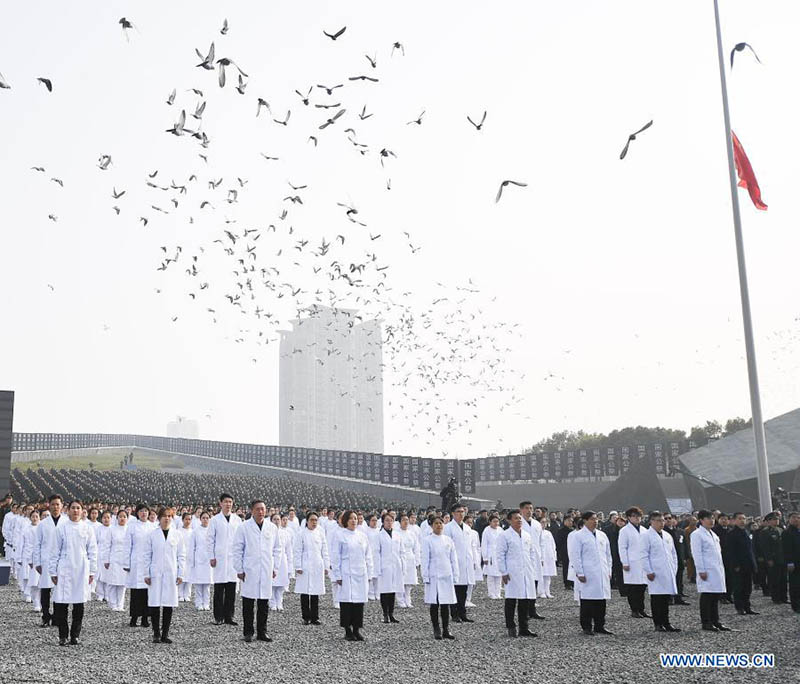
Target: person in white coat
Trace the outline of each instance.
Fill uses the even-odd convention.
[[[130,551],[126,542],[127,537],[128,513],[123,509],[118,512],[116,525],[110,526],[109,531],[102,539],[99,548],[100,569],[105,578],[107,601],[111,610],[115,612],[120,612],[124,611],[125,590],[127,582],[127,574],[125,570],[129,563],[129,555]]]
[[[210,589],[213,582],[214,570],[211,566],[207,541],[207,537],[211,516],[209,512],[203,511],[199,517],[199,525],[194,527],[187,552],[188,575],[193,585],[195,596],[195,607],[200,611],[210,611],[211,594]]]
[[[68,508],[69,520],[62,520],[57,531],[53,552],[49,560],[48,571],[54,586],[52,595],[53,601],[53,623],[59,627],[59,645],[64,646],[68,643],[78,646],[84,612],[84,604],[90,599],[91,585],[97,573],[97,546],[95,538],[88,524],[82,520],[83,506],[80,501],[70,501]],[[72,603],[72,622],[70,627],[68,621],[68,605]]]
[[[357,514],[351,510],[346,510],[341,517],[342,528],[333,538],[333,542],[329,549],[331,560],[331,579],[338,587],[338,595],[340,607],[340,626],[345,629],[345,639],[349,641],[365,641],[360,631],[363,626],[364,606],[367,601],[369,579],[373,572],[373,558],[368,538],[362,533],[357,531]]]
[[[111,530],[111,511],[103,511],[98,525],[94,525],[93,529],[98,547],[98,574],[95,581],[96,589],[96,598],[101,601],[109,602],[109,588],[107,580],[108,573],[102,561],[102,548],[107,545],[110,538]]]
[[[400,538],[402,550],[404,592],[397,595],[398,605],[402,608],[412,608],[411,594],[413,587],[418,583],[417,570],[420,556],[419,537],[414,533],[410,518],[406,513],[400,513],[400,529],[394,533]]]
[[[180,535],[188,557],[188,551],[190,547],[193,534],[192,521],[192,512],[186,511],[181,514],[180,521],[180,526],[172,525]],[[189,576],[191,572],[187,561],[186,571],[186,575],[178,589],[179,602],[191,602],[191,597],[192,583]]]
[[[649,514],[650,527],[640,539],[641,562],[644,570],[650,596],[651,611],[655,632],[679,632],[681,629],[671,626],[669,616],[669,606],[670,598],[678,593],[676,578],[678,560],[674,542],[670,534],[664,531],[664,519],[661,511],[654,511]]]
[[[396,594],[404,592],[404,566],[401,534],[397,534],[398,530],[394,528],[395,519],[392,514],[387,512],[382,517],[382,528],[378,536],[377,554],[374,559],[377,575],[377,590],[380,597],[384,623],[396,623],[400,622],[394,616]]]
[[[22,549],[27,530],[30,528],[30,515],[33,510],[33,506],[27,505],[22,508],[22,512],[18,517],[13,532],[13,542],[15,551],[15,555],[12,563],[13,573],[17,580],[19,589],[25,600],[29,600],[29,593],[27,589],[27,572],[23,572],[25,567],[23,558]]]
[[[454,636],[449,632],[450,606],[456,605],[455,578],[459,576],[458,559],[454,543],[450,537],[443,534],[444,526],[442,518],[432,514],[428,527],[431,532],[423,537],[420,560],[420,566],[424,587],[424,602],[429,605],[430,616],[435,640],[454,640]]]
[[[713,513],[708,510],[701,510],[698,514],[699,525],[690,536],[690,545],[696,572],[696,587],[700,597],[700,610],[702,629],[706,631],[731,631],[725,626],[720,621],[718,604],[720,596],[725,594],[726,590],[725,571],[721,551],[720,538],[713,532],[714,520]]]
[[[522,529],[522,516],[519,510],[512,510],[507,515],[509,526],[498,538],[496,546],[497,563],[505,589],[505,622],[509,637],[533,637],[538,636],[529,629],[529,601],[536,598],[537,589],[536,578],[536,564],[540,559],[535,550],[533,540],[529,533]],[[519,632],[514,619],[515,610],[518,613]]]
[[[489,524],[483,531],[481,539],[481,553],[483,564],[482,570],[486,579],[487,587],[487,593],[489,598],[495,600],[501,599],[501,589],[502,585],[501,574],[497,565],[496,554],[496,545],[500,535],[503,531],[499,525],[499,516],[493,513],[489,518]]]
[[[567,538],[568,546],[568,555],[575,579],[574,586],[575,597],[580,601],[580,623],[584,634],[591,636],[595,634],[614,634],[605,628],[606,603],[611,597],[611,583],[612,561],[610,543],[605,533],[597,528],[597,515],[592,511],[585,511],[580,515],[584,523],[580,530],[570,533]]]
[[[63,501],[61,496],[54,494],[49,497],[48,502],[49,515],[37,527],[37,535],[33,553],[33,559],[34,567],[40,576],[39,585],[40,589],[42,609],[42,628],[50,625],[52,617],[50,609],[51,599],[51,592],[53,585],[48,569],[51,556],[54,552],[54,548],[57,528],[59,524],[67,519],[66,515],[62,515]]]
[[[471,546],[473,565],[473,583],[468,586],[465,604],[466,608],[473,608],[477,606],[472,602],[472,597],[476,583],[483,579],[482,566],[482,562],[480,546],[480,536],[474,528],[474,517],[471,515],[465,515],[465,526],[469,527],[469,532],[471,540]]]
[[[33,554],[36,543],[36,534],[40,519],[40,515],[37,510],[33,510],[29,517],[29,524],[26,529],[25,534],[22,540],[22,546],[20,550],[20,554],[23,560],[22,571],[26,584],[26,600],[32,604],[32,609],[37,612],[41,610],[40,590],[39,585],[40,578],[33,564]]]
[[[130,590],[130,599],[129,610],[131,627],[135,627],[140,618],[142,627],[150,627],[147,586],[143,580],[142,566],[144,561],[144,553],[147,536],[156,527],[149,521],[150,509],[146,504],[138,504],[135,509],[135,517],[129,521],[126,527],[127,532],[125,537],[127,561],[124,569],[127,573],[127,586]]]
[[[319,617],[319,597],[325,593],[325,580],[330,564],[327,540],[318,522],[318,515],[314,512],[309,512],[304,519],[307,524],[295,534],[293,556],[296,576],[294,592],[300,594],[302,620],[304,625],[312,624],[317,625],[321,624]]]
[[[641,538],[647,530],[641,526],[642,510],[635,506],[628,509],[625,513],[628,523],[619,531],[618,544],[619,554],[623,572],[623,580],[627,594],[627,599],[631,612],[631,616],[635,618],[649,618],[644,609],[644,595],[647,588],[647,582],[641,560]]]
[[[233,567],[231,553],[232,544],[237,528],[243,523],[240,517],[232,512],[233,506],[233,496],[223,493],[220,497],[220,512],[212,518],[207,536],[208,553],[210,566],[214,569],[213,611],[215,624],[220,625],[224,623],[230,625],[238,624],[234,620],[237,573]]]
[[[273,581],[272,596],[270,602],[270,607],[277,612],[283,612],[283,597],[285,592],[289,587],[294,571],[293,548],[294,548],[292,531],[288,528],[288,517],[277,513],[272,516],[271,521],[277,531],[281,547],[281,553],[279,561],[276,565],[276,575]]]
[[[369,541],[372,555],[375,560],[378,556],[379,535],[382,528],[377,514],[368,514],[366,521],[367,527],[364,531]],[[372,574],[369,579],[369,600],[379,600],[379,596],[377,588],[377,580],[378,564],[376,563]]]
[[[456,622],[473,622],[466,614],[466,602],[468,586],[474,583],[474,569],[472,540],[470,528],[464,524],[465,507],[456,503],[452,508],[452,520],[445,525],[443,533],[453,540],[458,560],[458,573],[454,580],[457,602],[450,607],[451,618]]]
[[[267,508],[264,501],[256,500],[251,503],[251,517],[237,528],[231,550],[231,560],[237,576],[243,582],[241,587],[244,641],[251,643],[255,634],[257,640],[268,642],[272,641],[267,632],[269,602],[273,595],[273,585],[283,554],[280,534],[276,525],[266,519]],[[254,631],[254,607],[256,614],[256,627]]]
[[[538,557],[535,572],[537,584],[543,581],[541,561],[542,545],[542,528],[541,524],[534,515],[534,507],[532,501],[522,501],[519,508],[522,518],[522,529],[528,532],[531,536],[533,542],[534,550]],[[536,599],[528,600],[529,612],[529,617],[540,620],[545,620],[544,616],[540,615],[537,610]]]
[[[552,578],[557,575],[556,560],[556,547],[554,538],[548,527],[546,521],[543,525],[541,542],[542,548],[542,583],[539,589],[538,597],[543,598],[553,598],[550,590]]]
[[[182,536],[179,530],[173,527],[174,509],[166,507],[160,509],[157,514],[159,527],[149,532],[146,538],[143,555],[143,562],[140,569],[144,583],[148,586],[148,604],[153,631],[153,643],[172,644],[169,633],[174,608],[178,607],[179,597],[179,588],[185,575],[186,551]]]

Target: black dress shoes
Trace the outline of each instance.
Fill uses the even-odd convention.
[[[647,612],[641,611],[639,613],[639,617],[644,618],[651,618],[651,616],[646,613]]]
[[[256,638],[259,641],[270,643],[272,642],[272,639],[265,633],[259,633]]]
[[[359,628],[355,628],[353,631],[353,635],[355,640],[358,641],[365,641],[365,637],[361,634]]]
[[[711,624],[703,624],[702,626],[702,630],[705,631],[717,632],[719,631],[715,625]]]
[[[253,639],[253,635],[249,634],[244,636],[244,641],[247,643],[252,643]]]
[[[654,630],[654,631],[659,632],[667,632],[667,630],[665,626],[661,625],[655,625]]]
[[[544,620],[547,619],[539,614],[535,611],[529,615],[529,618],[540,620]]]
[[[668,624],[666,625],[665,626],[665,630],[668,632],[676,633],[678,632],[682,632],[680,628],[673,627],[672,625]]]
[[[751,610],[753,609],[747,609],[745,612],[745,614],[750,615],[758,615],[761,613]]]
[[[584,635],[589,636],[594,636],[594,632],[590,629],[583,629],[582,631]]]
[[[69,643],[67,638],[60,638],[59,643],[60,646],[67,646],[68,644]]]
[[[389,618],[389,622],[392,623],[398,624],[401,622],[392,615],[390,613]]]
[[[523,630],[520,630],[518,635],[521,637],[536,637],[539,635],[527,629]]]
[[[74,646],[80,645],[80,643],[77,637],[72,637],[69,642],[71,646],[72,645],[76,645]]]
[[[613,635],[615,634],[611,631],[610,631],[603,627],[599,628],[595,628],[594,632],[597,634],[609,635]]]
[[[223,620],[214,620],[213,624],[217,626],[221,625],[223,624]]]
[[[687,601],[686,601],[682,598],[675,600],[674,605],[680,605],[685,606],[692,605]]]
[[[434,637],[435,640],[442,640],[442,633],[440,627],[437,625],[433,627]]]
[[[152,640],[153,643],[160,643],[160,635],[158,634],[154,634]]]
[[[225,619],[224,624],[232,626],[238,626],[238,622],[237,622],[233,620],[226,620]]]
[[[444,629],[443,631],[442,638],[446,640],[455,640],[455,637],[450,633],[448,629]]]
[[[634,618],[643,618],[644,616],[638,612],[636,611],[632,611],[631,613],[631,617]]]
[[[517,632],[516,627],[512,627],[507,629],[508,636],[511,638],[516,638],[517,636]]]
[[[322,624],[321,621],[317,620],[313,620],[309,623],[312,625],[318,626]]]
[[[719,623],[715,623],[714,626],[719,631],[725,632],[730,631],[734,631],[733,629],[723,625],[723,624]]]

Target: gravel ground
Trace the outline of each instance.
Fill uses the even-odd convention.
[[[558,584],[553,598],[537,602],[547,621],[531,621],[540,638],[510,640],[505,634],[502,602],[487,600],[483,584],[474,592],[477,608],[469,610],[476,623],[453,626],[456,642],[434,642],[419,586],[414,591],[415,609],[396,611],[401,625],[382,625],[379,605],[370,602],[366,612],[365,643],[345,642],[329,595],[321,600],[321,627],[302,626],[298,596],[286,593],[284,613],[270,613],[269,631],[275,642],[244,644],[240,627],[213,626],[210,612],[197,613],[192,604],[181,604],[173,619],[173,646],[152,644],[150,629],[127,627],[127,614],[109,612],[105,604],[92,603],[87,607],[80,647],[58,647],[56,628],[40,629],[39,619],[22,600],[15,585],[0,588],[1,682],[50,684],[68,676],[70,681],[123,682],[132,684],[230,682],[238,683],[297,683],[457,681],[484,684],[531,681],[629,684],[682,682],[749,682],[798,681],[800,669],[800,617],[786,605],[776,606],[756,593],[753,604],[761,616],[739,617],[730,606],[721,606],[722,621],[740,631],[719,634],[700,631],[696,596],[690,596],[691,607],[672,607],[672,622],[685,630],[679,634],[655,634],[650,620],[630,619],[626,601],[615,594],[610,604],[607,625],[617,636],[586,638],[579,630],[576,603]],[[665,670],[658,665],[660,652],[775,653],[775,670]]]

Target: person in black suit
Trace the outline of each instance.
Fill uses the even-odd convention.
[[[746,526],[745,513],[737,512],[733,515],[734,527],[728,532],[722,545],[722,550],[724,563],[732,582],[732,590],[734,605],[739,615],[757,615],[758,613],[751,608],[750,600],[753,584],[753,578],[757,569],[752,537]]]
[[[664,514],[665,525],[664,530],[672,536],[678,561],[678,565],[676,573],[676,581],[677,593],[674,598],[674,605],[690,605],[685,599],[685,595],[683,591],[683,577],[685,566],[685,539],[684,530],[677,526],[677,518],[671,514]]]
[[[554,534],[554,538],[556,545],[557,562],[561,565],[564,585],[566,589],[573,589],[573,582],[567,578],[569,563],[567,541],[567,537],[574,528],[574,522],[572,517],[568,515],[564,519],[563,524]]]
[[[725,565],[725,570],[726,592],[720,596],[720,602],[729,604],[733,601],[731,596],[732,580],[730,568],[728,563],[724,561],[724,551],[727,534],[731,531],[729,516],[724,513],[719,513],[716,524],[712,528],[713,532],[719,537],[721,547],[723,550],[723,561]]]

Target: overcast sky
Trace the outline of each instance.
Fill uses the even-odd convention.
[[[0,70],[12,88],[0,91],[2,246],[0,250],[0,387],[16,390],[15,430],[163,433],[176,414],[198,418],[203,438],[274,443],[278,440],[277,344],[257,345],[250,318],[221,314],[216,325],[204,309],[230,291],[230,270],[220,258],[203,265],[209,300],[191,301],[184,267],[158,273],[162,245],[194,253],[232,225],[236,230],[275,223],[291,183],[309,185],[302,208],[291,206],[293,226],[314,242],[354,229],[335,202],[355,203],[371,234],[382,234],[379,263],[391,265],[385,282],[420,306],[471,281],[481,290],[461,306],[476,312],[475,334],[500,322],[519,325],[515,336],[502,335],[502,389],[477,404],[473,426],[428,444],[413,421],[386,410],[386,453],[472,457],[516,451],[561,428],[607,431],[636,423],[686,428],[709,419],[750,415],[711,0],[527,2],[229,2],[95,2],[12,3],[0,17]],[[796,409],[800,400],[800,232],[796,199],[800,142],[796,137],[799,3],[722,0],[724,47],[747,40],[764,64],[741,52],[729,81],[733,125],[753,164],[769,211],[756,212],[744,191],[740,193],[765,417]],[[202,128],[212,140],[208,150],[164,131],[199,101],[188,89],[201,88],[208,103]],[[245,96],[235,93],[235,68],[221,90],[215,73],[194,67],[211,42],[250,76]],[[318,84],[346,83],[332,98],[317,90],[311,102],[342,101],[348,112],[335,129],[317,130],[329,110],[304,107],[294,92]],[[146,187],[147,175],[157,169],[159,185],[199,176],[188,196]],[[259,95],[269,102],[276,119],[293,110],[287,127],[254,115]],[[292,312],[266,294],[257,304],[285,321]],[[655,123],[618,159],[627,135],[652,118]],[[350,125],[370,151],[362,157],[341,132]],[[509,178],[529,183],[493,201],[499,183]],[[223,201],[238,176],[248,180],[236,205]],[[385,401],[402,400],[387,369]],[[445,392],[434,400],[445,412],[461,398]],[[362,72],[379,76],[379,85],[346,80]],[[479,133],[467,121],[486,110],[488,119]],[[398,154],[382,167],[376,152],[384,146]],[[127,39],[117,21],[124,15],[136,26]],[[151,205],[169,209],[171,196],[182,202],[180,209],[161,215]],[[114,159],[107,172],[96,167],[103,153]],[[219,190],[206,193],[207,180],[225,178]],[[334,43],[321,32],[348,28]],[[390,56],[394,41],[402,42],[406,54]],[[52,94],[34,79],[52,78]],[[295,284],[312,290],[320,285],[311,279]],[[200,199],[212,201],[214,209],[199,211]],[[422,126],[406,124],[425,110]],[[375,117],[359,121],[362,104]],[[363,54],[378,55],[374,72]],[[412,255],[403,231],[420,250]],[[164,102],[176,87],[175,105]],[[111,188],[128,192],[116,201]],[[226,16],[231,30],[218,33]]]

